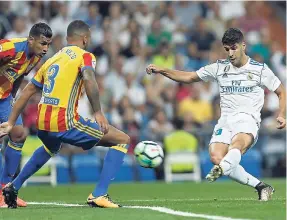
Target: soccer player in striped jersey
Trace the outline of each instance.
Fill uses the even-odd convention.
[[[12,208],[17,207],[16,200],[18,191],[24,182],[26,180],[41,167],[54,155],[60,150],[62,142],[77,146],[87,150],[97,145],[110,147],[105,158],[103,167],[97,187],[94,190],[88,197],[87,202],[91,207],[119,208],[120,206],[112,201],[107,193],[108,187],[111,181],[115,176],[122,163],[130,142],[129,136],[110,125],[101,110],[101,106],[99,100],[99,92],[95,76],[95,70],[96,60],[93,54],[86,51],[91,39],[90,27],[82,21],[76,20],[69,24],[67,31],[67,37],[68,45],[62,49],[50,59],[46,61],[31,81],[22,92],[20,97],[15,103],[10,117],[7,123],[1,125],[3,132],[9,133],[12,128],[15,124],[18,116],[24,108],[30,97],[38,91],[42,91],[42,97],[38,107],[38,118],[37,122],[38,132],[38,136],[45,145],[36,150],[31,158],[23,168],[15,180],[8,184],[3,189],[3,194],[7,205]],[[85,119],[80,116],[77,111],[79,97],[83,88],[84,88],[93,109],[95,120]]]
[[[11,111],[12,110],[13,100],[20,85],[25,75],[27,75],[37,64],[47,52],[51,41],[52,33],[51,29],[46,23],[36,23],[31,29],[28,38],[24,38],[4,39],[0,40],[0,119],[1,123],[7,121]],[[23,126],[21,116],[19,116],[14,127],[9,134],[9,138],[7,146],[2,146],[2,150],[4,157],[4,164],[1,176],[1,187],[2,187],[12,180],[20,163],[21,155],[21,151],[26,137]],[[18,205],[24,207],[26,206],[26,202],[18,198]],[[0,207],[5,207],[5,205],[1,192],[0,197]]]
[[[246,151],[256,143],[261,120],[260,113],[264,103],[264,87],[276,93],[279,99],[279,113],[276,119],[278,123],[277,129],[283,129],[286,125],[286,90],[280,81],[266,64],[257,62],[245,54],[246,46],[242,32],[238,29],[234,28],[230,28],[223,34],[222,43],[228,57],[226,60],[221,60],[201,68],[195,72],[187,72],[160,68],[152,64],[147,67],[147,73],[161,74],[177,82],[190,83],[200,81],[209,81],[213,80],[217,82],[220,90],[220,98],[221,116],[214,130],[209,147],[210,158],[214,166],[206,178],[211,183],[223,175],[228,176],[232,179],[238,182],[252,187],[256,189],[259,196],[259,200],[266,201],[270,199],[274,191],[273,187],[267,184],[262,182],[250,174],[240,165],[241,157]]]

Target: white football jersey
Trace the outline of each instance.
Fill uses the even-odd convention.
[[[239,68],[234,66],[227,60],[217,60],[217,62],[203,67],[196,71],[199,77],[204,81],[216,80],[219,86],[220,98],[221,115],[229,115],[235,113],[242,112],[253,115],[257,122],[261,122],[260,112],[264,103],[264,87],[267,87],[269,90],[274,91],[278,88],[281,83],[279,79],[274,74],[266,64],[260,63],[250,58],[249,58],[247,63],[243,66]]]

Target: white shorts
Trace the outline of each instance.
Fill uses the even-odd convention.
[[[257,142],[258,136],[258,132],[260,127],[260,123],[251,115],[246,113],[238,113],[226,116],[222,116],[219,120],[217,125],[215,126],[213,134],[211,139],[210,144],[217,142],[224,143],[229,145],[231,142],[234,136],[239,133],[248,133],[253,135],[254,140],[252,146]]]

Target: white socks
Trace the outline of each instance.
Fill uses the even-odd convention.
[[[221,166],[224,175],[229,177],[234,180],[242,184],[247,185],[248,185],[255,188],[255,187],[260,181],[245,171],[245,169],[240,165],[239,164],[241,160],[241,153],[239,149],[234,148],[229,151],[221,161],[219,165]]]
[[[255,187],[260,181],[256,178],[245,171],[245,169],[240,165],[236,165],[238,166],[234,167],[229,175],[230,178],[242,184],[251,186],[251,187],[255,188]]]
[[[230,176],[229,175],[232,171],[232,169],[238,166],[240,162],[241,158],[241,153],[239,149],[233,148],[235,149],[232,149],[224,156],[219,165],[221,166],[224,175]]]

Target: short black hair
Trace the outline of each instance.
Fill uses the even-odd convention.
[[[184,120],[180,118],[177,117],[173,119],[173,123],[174,127],[178,130],[182,130],[184,127]]]
[[[239,29],[235,28],[230,28],[226,30],[222,38],[222,44],[227,45],[232,45],[234,44],[243,42],[244,38],[243,34]]]
[[[90,27],[88,24],[81,20],[76,20],[72,21],[68,26],[67,31],[67,36],[70,37],[74,36],[75,34],[79,34],[78,35],[83,33],[87,33],[89,31]]]
[[[29,36],[36,37],[40,37],[40,35],[42,35],[46,37],[47,38],[52,38],[52,36],[53,34],[51,29],[50,26],[45,23],[39,22],[41,23],[38,23],[34,24],[30,30],[29,35]]]

